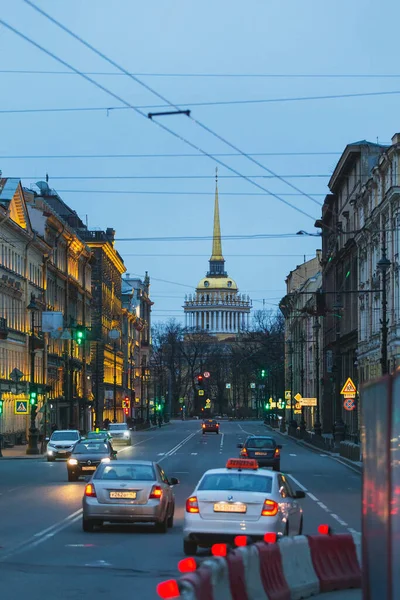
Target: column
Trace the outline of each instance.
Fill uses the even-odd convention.
[[[187,320],[188,314],[189,313],[185,312],[185,328],[187,328]]]
[[[237,332],[237,313],[238,312],[234,311],[234,331]]]
[[[250,315],[248,311],[247,316],[247,329],[249,329],[249,317]]]

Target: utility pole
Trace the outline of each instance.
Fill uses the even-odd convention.
[[[382,251],[382,258],[378,261],[377,266],[378,269],[381,273],[382,299],[381,303],[382,305],[382,319],[380,320],[381,326],[381,369],[382,375],[388,374],[388,354],[387,350],[388,340],[388,330],[387,307],[387,273],[390,268],[391,264],[390,260],[386,257],[386,249],[385,244],[383,244]]]
[[[38,310],[34,294],[32,292],[30,302],[27,308],[27,310],[31,312],[31,330],[29,339],[30,357],[30,422],[28,446],[26,452],[27,455],[35,455],[39,454],[39,449],[37,444],[38,440],[38,431],[36,427],[37,403],[37,392],[35,388],[35,311]]]
[[[315,322],[313,328],[315,332],[315,391],[317,400],[316,415],[316,420],[314,424],[314,431],[316,435],[321,436],[322,430],[321,422],[320,417],[320,367],[319,344],[319,332],[321,328],[318,318],[316,315]]]

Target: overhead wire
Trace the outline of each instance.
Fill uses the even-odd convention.
[[[269,193],[282,203],[288,206],[309,219],[315,221],[315,217],[276,194],[247,177],[242,175],[240,172],[190,141],[185,137],[156,120],[152,118],[151,122],[181,141],[205,155],[218,164],[226,168],[230,171],[242,177],[247,181],[265,192]],[[107,88],[88,76],[83,74],[81,71],[62,59],[52,52],[48,50],[38,43],[2,19],[0,19],[0,23],[6,28],[35,47],[61,64],[80,75],[99,89],[116,99],[123,104],[130,107],[141,116],[148,119],[147,115],[140,110],[136,108],[127,101]],[[40,9],[26,0],[23,1],[31,5],[40,12]]]
[[[93,175],[51,175],[51,180],[168,180],[205,179],[207,180],[215,178],[211,175]],[[238,178],[269,179],[280,178],[279,176],[269,175],[221,175],[218,179],[234,179]],[[326,178],[331,177],[331,174],[289,174],[284,177],[291,178]],[[38,175],[22,175],[18,176],[14,175],[10,175],[9,178],[24,179],[37,179]]]
[[[175,158],[189,157],[198,158],[206,158],[206,155],[197,153],[161,153],[159,154],[83,154],[49,155],[0,155],[0,159],[78,159],[111,158]],[[303,151],[299,152],[263,152],[259,153],[249,152],[248,154],[252,156],[307,156],[340,155],[343,152],[327,151]],[[213,156],[222,157],[229,157],[242,156],[238,153],[213,153]]]
[[[97,55],[140,85],[164,102],[177,110],[181,110],[179,106],[171,102],[163,95],[137,77],[131,74],[125,69],[71,30],[46,12],[30,0],[22,0],[40,14],[69,35],[78,41]],[[291,183],[255,159],[244,152],[238,147],[230,142],[225,138],[195,118],[189,113],[188,118],[197,125],[214,137],[264,170],[275,176],[284,183],[296,191],[301,193],[311,201],[321,207],[320,202]],[[281,198],[280,200],[290,205],[287,200]],[[297,206],[295,210],[299,210]],[[159,121],[154,121],[159,124]]]
[[[83,190],[69,189],[58,189],[57,193],[64,194],[68,193],[91,194],[117,194],[130,195],[128,194],[137,195],[169,195],[176,196],[180,195],[201,196],[210,196],[209,192],[189,191],[167,191],[165,190],[153,191],[121,190],[107,190],[103,189],[99,190],[81,189]],[[257,192],[221,192],[218,196],[271,196],[269,192],[265,193]],[[282,193],[281,196],[295,197],[303,194],[297,193]],[[319,193],[313,195],[318,196],[325,197],[328,193]]]

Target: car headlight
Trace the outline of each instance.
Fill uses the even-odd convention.
[[[106,457],[102,459],[101,462],[103,463],[107,463],[111,462],[109,457]]]
[[[49,449],[47,451],[48,456],[49,455],[53,455],[53,450]]]
[[[78,461],[76,459],[72,458],[71,458],[68,460],[68,464],[73,465],[77,465],[78,463]]]
[[[130,435],[129,431],[125,431],[124,433],[124,437],[125,437],[129,438],[130,436]]]

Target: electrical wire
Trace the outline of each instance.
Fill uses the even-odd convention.
[[[173,242],[178,241],[196,241],[213,240],[213,235],[206,235],[204,236],[166,236],[144,237],[137,237],[115,238],[115,241],[120,242],[130,242],[134,241],[141,242],[169,241]],[[227,235],[221,235],[221,239],[230,240],[242,240],[273,239],[284,239],[299,238],[300,236],[296,233],[279,233],[275,234],[269,234]]]
[[[59,175],[52,175],[51,180],[171,180],[180,180],[193,179],[197,180],[205,179],[207,180],[215,178],[211,175],[105,175],[97,176],[77,175],[73,176],[69,175],[65,176]],[[245,177],[247,179],[272,179],[276,178],[280,179],[280,176],[268,175],[221,175],[218,179],[233,179]],[[283,176],[289,178],[330,178],[332,174],[290,174]],[[22,175],[20,176],[10,175],[9,178],[22,179],[38,179],[38,176],[32,175]]]
[[[180,158],[184,157],[205,158],[207,155],[196,153],[163,153],[161,154],[81,154],[59,155],[0,155],[0,159],[78,159],[111,158],[115,158],[119,159],[124,158]],[[336,155],[341,155],[343,152],[325,151],[316,151],[304,152],[275,152],[253,153],[247,153],[251,156],[313,156]],[[240,156],[240,153],[213,153],[213,156],[222,157],[231,157]]]
[[[164,96],[142,81],[137,77],[131,74],[125,69],[72,31],[43,10],[30,0],[24,0],[24,2],[55,25],[114,67],[129,77],[148,91],[157,97],[163,102],[178,110],[181,108],[171,102]],[[198,120],[192,117],[189,112],[188,117],[191,121],[223,143],[242,155],[262,169],[275,176],[284,183],[296,191],[301,193],[315,204],[321,206],[320,202],[310,195],[305,193],[299,188],[295,186],[258,161],[254,158],[248,155],[239,148]],[[284,203],[289,204],[287,200],[280,198]],[[295,210],[301,210],[296,207]],[[156,123],[160,124],[158,120]],[[307,216],[312,218],[310,215]]]
[[[304,216],[315,221],[315,217],[304,211],[298,207],[254,181],[244,176],[238,171],[193,143],[186,138],[156,120],[152,119],[151,122],[181,141],[198,151],[207,156],[215,162],[226,168],[237,175],[241,176],[247,181],[265,192],[269,193],[282,203],[290,207]],[[44,53],[81,76],[99,89],[118,100],[123,104],[130,107],[144,118],[148,119],[147,115],[107,88],[84,74],[80,71],[24,34],[20,31],[2,19],[0,19],[0,24]]]
[[[167,191],[165,190],[153,191],[117,190],[87,190],[61,189],[56,192],[65,194],[68,193],[91,194],[117,194],[130,195],[128,194],[137,195],[168,195],[177,196],[181,195],[200,196],[210,196],[210,192],[201,192],[195,191],[191,192],[177,191]],[[270,193],[252,192],[244,193],[246,192],[219,192],[219,196],[270,196]],[[297,197],[303,195],[298,193],[282,193],[281,196]],[[314,194],[315,196],[326,197],[327,193],[317,193],[319,194]]]

